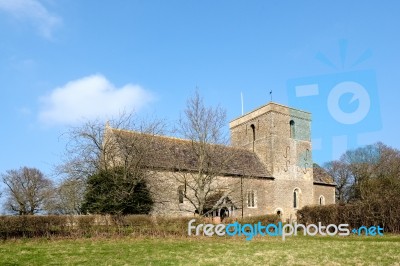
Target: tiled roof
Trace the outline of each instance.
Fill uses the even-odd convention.
[[[335,185],[335,183],[332,177],[321,167],[318,164],[314,163],[313,166],[313,175],[314,183],[318,184],[327,185]]]
[[[112,129],[113,133],[125,137],[133,137],[148,138],[145,142],[148,150],[149,158],[146,163],[148,167],[166,170],[173,170],[194,171],[198,170],[198,156],[196,156],[197,143],[190,140],[181,139],[163,136],[141,134],[133,131],[129,131]],[[208,169],[212,169],[222,175],[244,176],[262,178],[272,178],[272,176],[267,170],[265,166],[254,152],[245,149],[220,145],[209,144],[207,147],[207,156],[206,161]]]
[[[137,139],[143,139],[148,138],[144,142],[147,148],[148,159],[146,161],[146,167],[171,171],[181,170],[186,171],[194,171],[198,170],[198,158],[195,154],[197,148],[196,143],[189,140],[163,136],[143,134],[132,131],[112,129],[113,134],[116,134],[125,138],[131,137]],[[262,178],[273,178],[259,158],[255,153],[249,150],[241,148],[219,145],[213,145],[209,144],[207,150],[208,152],[207,161],[209,169],[213,169],[222,175],[240,176],[244,176]],[[325,185],[335,185],[333,178],[322,168],[318,164],[313,164],[313,175],[314,183]],[[222,162],[224,157],[228,163]]]

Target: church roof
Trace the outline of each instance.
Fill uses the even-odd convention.
[[[197,144],[189,140],[157,135],[142,134],[132,131],[112,129],[113,133],[127,137],[140,136],[140,138],[147,138],[146,143],[149,159],[145,161],[147,167],[161,170],[176,171],[197,171],[198,157],[195,153],[196,149],[193,145]],[[268,171],[265,166],[254,152],[241,148],[220,145],[208,144],[208,156],[209,168],[214,169],[221,175],[242,176],[274,179]],[[221,162],[224,157],[228,163]]]
[[[196,144],[190,140],[164,136],[145,134],[127,130],[111,129],[113,133],[127,138],[132,137],[143,139],[148,139],[145,141],[147,153],[146,167],[162,170],[173,171],[197,171],[198,158],[195,154],[195,150],[192,146]],[[255,152],[242,148],[220,145],[209,144],[210,146],[209,161],[212,167],[221,175],[234,176],[245,176],[250,177],[274,179]],[[317,164],[313,164],[313,174],[314,184],[334,186],[335,183],[332,177],[322,168]],[[217,165],[216,162],[221,161],[221,157],[225,157],[229,156],[229,163]]]
[[[313,174],[314,182],[315,184],[326,185],[332,185],[332,186],[336,185],[332,177],[321,167],[318,164],[314,163],[313,166]]]

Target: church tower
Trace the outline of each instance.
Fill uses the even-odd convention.
[[[313,167],[311,149],[311,114],[306,112],[271,102],[230,122],[231,144],[237,147],[242,147],[254,151],[260,159],[265,165],[268,171],[274,179],[273,185],[274,187],[274,210],[278,209],[285,214],[284,217],[292,217],[298,209],[305,205],[311,204],[313,195]]]

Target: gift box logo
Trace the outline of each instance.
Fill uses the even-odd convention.
[[[313,157],[322,162],[330,161],[348,149],[353,148],[357,146],[357,139],[359,134],[377,131],[381,129],[381,123],[377,84],[374,70],[361,70],[359,71],[354,71],[333,73],[328,75],[322,75],[292,79],[288,80],[287,84],[287,88],[289,100],[289,105],[312,113],[312,125]]]

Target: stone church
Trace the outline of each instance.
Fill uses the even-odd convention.
[[[312,162],[311,123],[311,114],[307,112],[271,102],[235,119],[229,123],[231,139],[231,145],[220,147],[224,154],[231,154],[235,155],[228,165],[222,166],[216,178],[215,189],[210,192],[204,207],[207,211],[206,216],[234,217],[270,214],[278,214],[284,219],[296,220],[296,211],[307,205],[322,205],[335,203],[335,184],[330,176],[320,167]],[[186,140],[163,136],[151,136],[152,140],[151,144],[148,148],[151,152],[151,162],[149,168],[153,173],[153,177],[150,182],[150,189],[156,197],[152,213],[156,215],[175,215],[182,216],[195,215],[196,210],[191,199],[195,196],[177,177],[178,173],[186,176],[196,172],[196,159],[192,154],[190,141]],[[120,134],[121,130],[109,129],[111,134]],[[135,134],[131,131],[124,131],[124,135]],[[213,160],[219,159],[217,154]]]
[[[311,113],[274,103],[270,103],[230,122],[231,139],[232,145],[245,148],[254,152],[265,166],[268,175],[273,178],[263,183],[261,187],[255,190],[261,201],[257,204],[257,208],[254,212],[258,214],[273,213],[278,213],[287,218],[295,218],[296,210],[306,205],[335,204],[335,184],[330,176],[321,168],[312,162],[311,123]],[[271,192],[266,195],[266,191]]]

